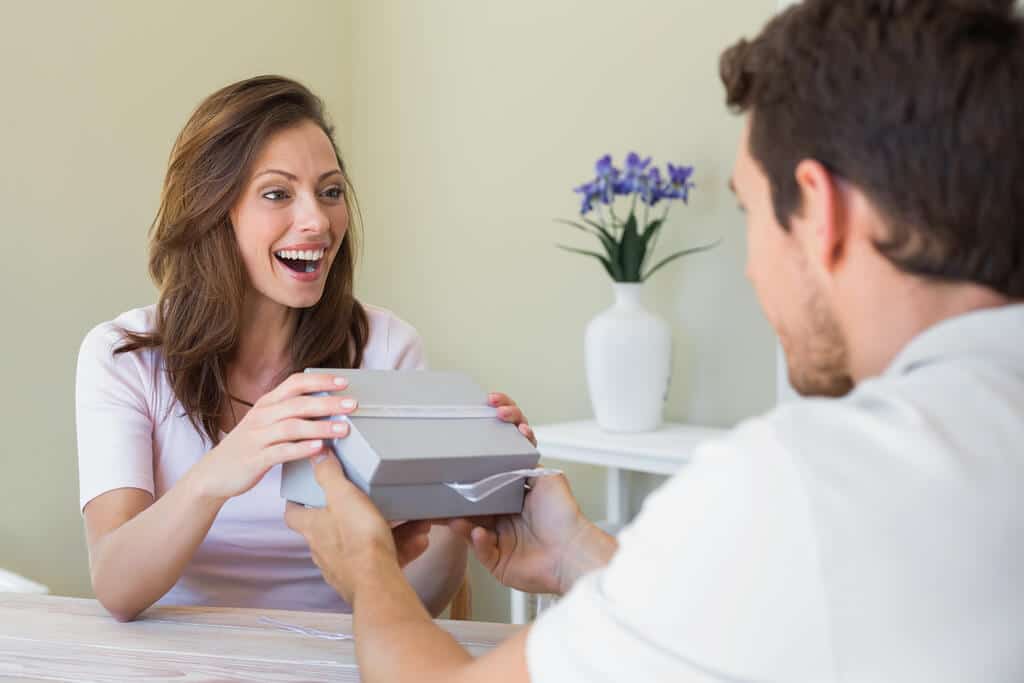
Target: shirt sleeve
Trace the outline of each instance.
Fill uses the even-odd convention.
[[[426,354],[422,338],[412,325],[391,314],[388,320],[387,351],[393,368],[397,370],[427,370]]]
[[[153,453],[153,422],[146,396],[150,386],[147,369],[140,352],[113,354],[113,350],[120,342],[120,332],[112,323],[106,323],[93,329],[85,338],[80,348],[76,377],[76,420],[81,510],[96,496],[118,488],[138,488],[154,494]]]
[[[620,549],[607,568],[582,578],[572,591],[536,621],[527,641],[528,665],[533,683],[570,683],[576,681],[673,681],[677,683],[730,681],[833,680],[823,585],[817,563],[817,547],[798,470],[772,433],[771,425],[763,422],[747,425],[723,439],[703,445],[689,465],[649,497],[636,521],[620,534]]]

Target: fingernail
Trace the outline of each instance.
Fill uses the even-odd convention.
[[[309,450],[314,451],[322,448],[323,444],[322,440],[316,440],[308,443],[307,446]]]
[[[318,464],[324,461],[328,456],[325,454],[320,454],[312,457],[311,460],[314,465]]]
[[[335,385],[340,386],[344,386],[348,383],[346,379],[345,378],[336,376],[333,381]]]
[[[343,399],[341,403],[343,409],[353,409],[356,405],[356,401],[352,399]]]
[[[348,432],[348,425],[344,423],[332,423],[332,432],[340,434]]]

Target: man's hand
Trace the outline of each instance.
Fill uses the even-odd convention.
[[[449,527],[470,543],[479,561],[504,585],[528,592],[564,594],[577,578],[588,571],[605,565],[617,548],[615,540],[584,517],[563,475],[531,479],[532,488],[527,494],[522,515],[454,519],[446,521]]]
[[[310,509],[289,502],[284,518],[289,527],[303,535],[311,548],[313,560],[321,570],[325,579],[349,604],[353,604],[360,579],[379,562],[391,562],[403,567],[418,557],[427,549],[430,523],[426,521],[407,522],[392,529],[369,498],[347,479],[336,457],[329,452],[315,458],[313,464],[316,480],[324,491],[327,505],[324,509]]]

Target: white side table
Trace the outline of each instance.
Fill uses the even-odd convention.
[[[697,445],[704,441],[724,434],[728,430],[675,423],[665,423],[658,431],[632,434],[604,433],[593,420],[536,426],[535,433],[543,460],[558,460],[603,466],[607,468],[606,483],[606,523],[612,526],[622,526],[627,520],[629,501],[629,489],[628,472],[641,472],[666,475],[672,475],[690,459]],[[528,621],[528,594],[511,590],[511,623],[521,624]]]
[[[7,592],[45,594],[49,593],[49,588],[43,585],[6,570],[0,569],[0,593]]]

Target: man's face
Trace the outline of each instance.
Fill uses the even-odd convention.
[[[846,345],[831,304],[826,297],[819,269],[812,268],[810,260],[815,257],[815,228],[805,222],[791,221],[793,231],[788,231],[779,224],[774,211],[768,178],[749,151],[750,118],[749,114],[740,141],[731,185],[746,215],[748,244],[746,275],[751,282],[766,316],[778,335],[787,361],[789,381],[800,394],[807,396],[842,396],[853,387],[847,364]]]

